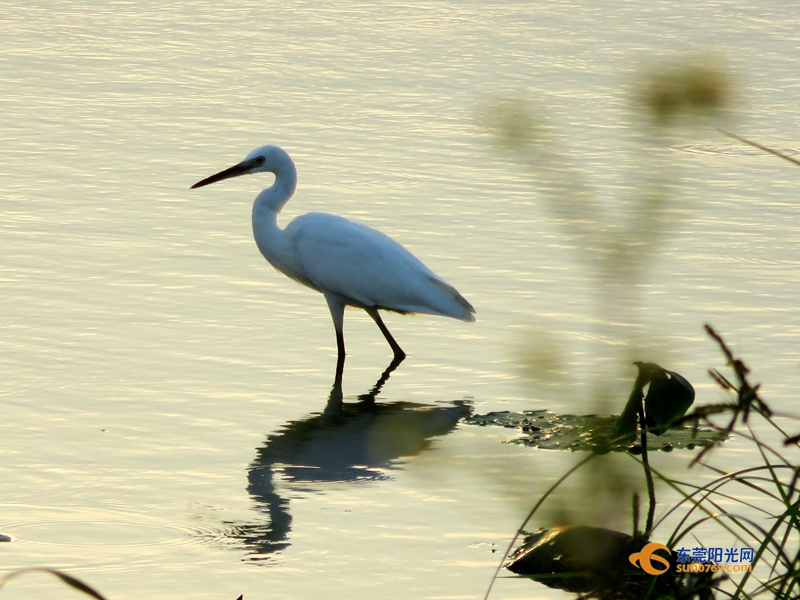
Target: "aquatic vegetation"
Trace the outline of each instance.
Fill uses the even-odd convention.
[[[759,395],[759,384],[751,384],[745,362],[734,355],[721,336],[708,324],[705,331],[719,346],[734,376],[728,377],[715,368],[708,372],[712,378],[730,397],[729,401],[700,406],[674,421],[673,427],[705,428],[716,433],[691,462],[711,472],[715,477],[704,485],[683,481],[661,472],[649,465],[647,435],[662,427],[657,421],[649,424],[641,401],[637,409],[636,431],[641,440],[641,455],[627,454],[643,467],[650,504],[645,528],[639,529],[639,494],[632,494],[633,530],[631,534],[583,525],[570,525],[528,533],[523,531],[547,499],[568,478],[607,451],[600,445],[552,485],[532,508],[498,566],[549,586],[603,599],[650,598],[752,598],[766,594],[779,599],[797,598],[800,593],[800,501],[797,488],[800,466],[764,441],[763,425],[767,425],[780,436],[784,447],[798,446],[800,436],[787,432],[782,421],[797,422],[797,417],[776,414]],[[723,440],[735,436],[752,443],[764,464],[730,472],[709,463],[711,453],[719,449]],[[655,522],[656,482],[679,493],[679,500]],[[716,535],[709,527],[718,527],[736,542],[734,548],[710,547],[703,543],[703,535]],[[659,527],[678,519],[673,531],[661,534]],[[685,396],[687,382],[677,380],[674,390]],[[526,535],[523,543],[511,554],[519,535]],[[601,554],[587,549],[606,548]],[[762,420],[756,431],[755,418]],[[733,573],[742,575],[734,582]]]
[[[796,489],[800,474],[799,462],[765,442],[777,435],[785,446],[797,446],[800,438],[785,431],[783,422],[795,417],[777,414],[760,396],[759,386],[749,383],[749,370],[709,325],[706,331],[722,350],[732,377],[713,369],[709,375],[729,396],[729,400],[692,408],[695,390],[683,377],[651,362],[636,362],[639,371],[627,403],[619,418],[590,415],[556,415],[542,411],[471,416],[469,423],[515,427],[521,434],[514,442],[533,446],[583,451],[585,455],[542,494],[515,535],[494,576],[504,567],[551,586],[599,598],[749,598],[766,594],[779,598],[800,598],[800,503]],[[603,344],[572,362],[536,337],[529,344],[526,375],[560,389],[575,388],[575,381],[589,379],[580,403],[595,402],[597,414],[606,412],[609,402],[624,395],[622,371],[633,360],[654,353],[652,338],[641,316],[643,289],[662,244],[686,217],[675,189],[680,180],[669,147],[686,132],[715,131],[800,165],[786,154],[715,127],[732,101],[735,79],[713,59],[684,57],[659,64],[635,78],[629,105],[635,110],[633,136],[644,152],[635,153],[637,182],[620,187],[624,194],[607,207],[584,181],[585,174],[559,149],[544,116],[522,99],[506,98],[485,111],[483,123],[535,178],[541,203],[562,231],[563,240],[592,278],[596,329],[591,337]],[[632,532],[628,533],[578,524],[563,502],[547,502],[576,473],[586,474],[594,484],[591,509],[600,513],[596,500],[603,492],[614,498],[615,506],[604,508],[618,515],[621,498],[631,498]],[[650,463],[648,452],[676,448],[699,449],[689,467],[701,467],[713,478],[707,483],[695,483],[661,472]],[[726,451],[719,445],[730,437],[747,441],[763,464],[732,471],[709,462]],[[640,466],[650,504],[640,526],[640,495],[615,470],[625,455]],[[529,534],[524,529],[545,504],[559,504],[555,520],[559,526]],[[656,485],[663,497],[668,491],[679,499],[656,521]],[[709,549],[701,542],[724,535],[737,547]],[[677,433],[702,437],[681,446],[665,443]],[[586,552],[605,539],[607,554]],[[745,569],[723,570],[724,560]],[[507,563],[520,535],[526,538]],[[557,326],[539,328],[556,333]]]
[[[506,443],[551,450],[592,451],[598,447],[598,437],[603,436],[608,440],[619,420],[619,415],[585,415],[559,414],[544,410],[515,412],[502,411],[465,417],[462,422],[469,425],[486,426],[498,426],[515,430],[516,436],[504,442]],[[711,444],[719,439],[720,434],[709,428],[698,428],[688,425],[673,426],[658,437],[649,436],[647,440],[647,450],[669,452],[676,449],[693,449]],[[608,446],[610,451],[619,452],[629,451],[640,452],[641,448],[638,444],[620,440]]]
[[[642,427],[656,435],[656,439],[644,436],[647,449],[669,452],[677,448],[693,449],[717,443],[727,436],[712,429],[678,424],[694,401],[695,393],[690,383],[679,374],[665,369],[656,364],[637,361],[633,364],[639,369],[631,393],[620,416],[554,414],[546,410],[524,411],[520,413],[505,411],[465,417],[463,423],[482,426],[495,425],[518,430],[521,435],[507,442],[539,448],[597,452],[628,451],[637,454],[642,453],[642,445],[635,443],[637,432],[637,420],[641,420]]]

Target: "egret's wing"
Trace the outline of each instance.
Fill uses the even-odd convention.
[[[306,277],[320,291],[334,293],[363,306],[375,306],[398,311],[437,314],[468,320],[474,320],[472,306],[451,286],[437,276],[407,250],[389,237],[364,225],[337,216],[321,213],[309,213],[292,221],[285,231],[293,246],[293,253]]]

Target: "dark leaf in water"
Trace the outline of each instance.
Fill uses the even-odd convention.
[[[669,429],[672,424],[683,416],[694,401],[694,390],[690,383],[679,374],[666,370],[657,364],[637,361],[633,363],[638,368],[638,373],[625,406],[615,425],[613,437],[624,442],[633,442],[636,437],[640,411],[645,410],[645,425],[657,435],[661,435]],[[643,392],[646,386],[648,389],[646,398]]]
[[[655,367],[644,403],[647,426],[657,435],[662,435],[669,429],[670,425],[682,417],[694,402],[695,392],[691,384],[683,377],[677,373],[666,370],[650,362],[650,366]]]
[[[631,556],[641,552],[647,543],[646,539],[599,527],[577,525],[544,530],[527,536],[522,544],[512,555],[505,568],[517,574],[554,588],[580,594],[582,598],[599,598],[603,600],[626,600],[650,598],[651,600],[712,599],[711,589],[715,587],[714,572],[684,574],[677,572],[675,554],[659,555],[658,568],[668,563],[669,569],[656,577],[644,571]]]
[[[517,574],[531,577],[550,587],[578,593],[617,588],[622,584],[626,571],[630,570],[629,556],[640,549],[641,543],[637,543],[631,536],[624,533],[597,527],[579,525],[545,530],[527,537],[522,545],[514,553],[505,568]]]

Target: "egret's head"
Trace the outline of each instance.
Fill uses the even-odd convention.
[[[293,172],[294,168],[292,160],[284,150],[274,145],[266,145],[251,151],[242,162],[209,177],[191,186],[193,189],[233,177],[262,172],[271,172],[277,174],[289,167]]]

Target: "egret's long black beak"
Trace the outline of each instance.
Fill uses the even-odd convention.
[[[189,188],[193,189],[201,187],[226,179],[242,175],[248,174],[251,169],[257,164],[256,159],[250,159],[242,162],[200,181]]]

